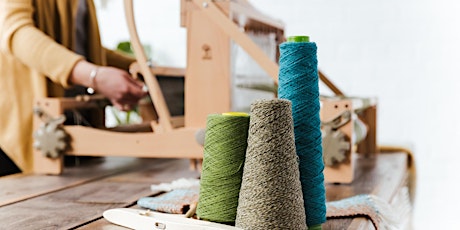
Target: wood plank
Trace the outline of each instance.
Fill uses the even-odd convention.
[[[326,188],[328,200],[336,200],[352,196],[363,193],[369,193],[381,196],[382,198],[387,199],[393,195],[388,196],[383,193],[393,190],[395,191],[388,194],[394,194],[402,184],[403,178],[407,173],[406,168],[406,158],[404,154],[380,154],[378,158],[374,162],[364,158],[359,158],[357,162],[356,171],[356,176],[355,181],[351,184],[327,184]],[[343,218],[329,219],[323,226],[323,230],[346,229],[374,229],[372,224],[368,219],[361,217],[356,218]],[[113,225],[102,218],[77,229],[105,229],[122,230],[127,228]],[[131,177],[123,174],[121,178],[127,177]]]
[[[71,142],[72,149],[66,152],[66,155],[101,156],[123,156],[153,158],[184,158],[197,159],[202,158],[203,152],[203,147],[196,142],[195,137],[198,128],[178,128],[167,132],[133,133],[126,133],[114,132],[82,126],[65,126],[65,131],[73,138]]]
[[[0,206],[2,206],[48,193],[81,184],[104,177],[145,165],[147,163],[135,158],[108,157],[104,158],[98,158],[77,167],[67,167],[61,176],[30,174],[17,174],[0,178]]]
[[[155,67],[150,66],[150,70],[154,75],[158,76],[177,77],[185,77],[185,70],[184,68],[180,68],[164,66],[153,66]],[[141,73],[141,70],[139,65],[136,61],[135,63],[131,64],[129,70],[131,74]],[[138,77],[135,74],[134,77]]]
[[[64,189],[46,194],[13,204],[0,207],[0,221],[6,229],[72,229],[101,218],[103,211],[111,208],[132,206],[140,197],[155,195],[157,192],[149,190],[152,183],[167,182],[183,177],[198,177],[198,172],[189,170],[189,161],[185,159],[144,159],[141,167],[137,167],[137,171],[132,173],[116,175],[92,181],[72,187],[68,187]]]
[[[371,160],[363,155],[360,155],[356,162],[355,173],[355,180],[350,184],[326,184],[326,195],[328,201],[333,201],[361,194],[372,194],[378,196],[386,201],[391,202],[393,198],[400,190],[401,186],[405,186],[406,179],[408,174],[407,167],[407,156],[401,152],[396,154],[378,154],[377,157]],[[347,218],[335,218],[327,221],[323,226],[323,230],[334,229],[374,229],[371,221],[363,217],[353,219]]]
[[[326,195],[328,201],[333,201],[349,197],[360,194],[373,194],[379,196],[385,200],[390,201],[400,184],[407,174],[407,156],[404,154],[380,154],[373,160],[368,159],[360,155],[356,162],[354,181],[350,184],[326,184]]]
[[[150,185],[163,182],[168,182],[181,177],[199,177],[198,171],[189,171],[189,161],[185,159],[138,159],[143,163],[128,162],[123,165],[137,165],[129,169],[117,171],[105,176],[95,176],[90,179],[92,171],[90,166],[83,166],[74,168],[75,171],[66,170],[62,176],[42,176],[44,181],[50,186],[54,183],[58,184],[63,183],[60,189],[51,190],[18,202],[0,207],[0,221],[6,229],[104,229],[119,230],[126,229],[111,224],[102,218],[102,214],[105,210],[118,207],[136,207],[135,203],[140,197],[153,195],[157,193],[150,190]],[[351,184],[326,184],[327,199],[332,201],[364,193],[375,194],[386,200],[390,201],[407,178],[407,158],[405,154],[379,154],[375,162],[364,159],[358,159],[357,163],[355,181]],[[35,175],[18,175],[0,179],[0,188],[4,191],[2,185],[8,184],[8,192],[14,192],[13,184],[15,180],[21,181],[19,190],[36,189],[44,191],[46,186],[34,180],[42,178]],[[346,218],[329,220],[323,225],[323,229],[373,229],[372,224],[365,218]],[[75,181],[73,185],[66,184],[66,179]],[[32,183],[30,187],[24,186],[26,182]],[[85,182],[75,183],[79,180],[85,180]]]
[[[377,106],[373,105],[363,111],[359,114],[359,118],[363,121],[365,122],[368,127],[366,138],[358,144],[357,151],[357,152],[362,153],[368,155],[374,155],[374,154],[379,152],[377,144]]]
[[[211,113],[219,113],[231,111],[231,59],[230,38],[225,34],[205,15],[200,11],[196,5],[190,2],[193,7],[198,9],[188,12],[187,38],[187,64],[185,88],[185,127],[206,127],[206,117]]]

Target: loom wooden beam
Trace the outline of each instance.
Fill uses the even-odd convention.
[[[225,15],[222,12],[216,5],[215,3],[209,0],[192,0],[193,3],[198,7],[225,33],[246,51],[267,73],[274,81],[278,85],[278,75],[279,69],[278,64],[271,60],[249,37],[245,35],[243,31]]]
[[[131,0],[124,0],[124,8],[128,27],[132,45],[136,58],[138,62],[145,81],[149,89],[149,93],[159,117],[159,123],[161,127],[162,131],[171,131],[173,128],[171,122],[171,116],[157,79],[150,69],[147,64],[147,58],[145,54],[137,32],[134,16],[133,1]],[[155,125],[151,125],[155,132],[161,131],[159,129],[155,130]]]
[[[332,91],[337,95],[335,96],[345,96],[343,92],[337,87],[319,70],[318,71],[319,79]]]
[[[33,151],[33,170],[35,173],[50,174],[61,174],[63,170],[63,156],[58,157],[53,159],[51,158],[45,157],[41,151],[34,148]],[[42,99],[37,99],[34,105],[41,108],[46,113],[53,117],[56,117],[62,114],[64,110],[62,105],[64,104],[57,98],[44,98]],[[38,130],[38,129],[42,123],[41,119],[38,115],[34,114],[33,121],[34,130]]]
[[[103,130],[80,126],[66,126],[65,130],[72,137],[71,146],[73,148],[65,154],[70,155],[99,156],[118,156],[168,158],[188,158],[193,159],[198,158],[202,158],[202,148],[195,140],[195,134],[197,130],[192,128],[177,128],[169,132],[155,133],[151,132],[139,133],[122,133]],[[94,141],[97,138],[97,144],[87,144]],[[77,150],[75,153],[72,149]]]
[[[377,142],[377,109],[376,105],[373,105],[363,111],[359,115],[360,119],[366,122],[368,129],[366,138],[358,144],[357,152],[362,153],[368,156],[370,156],[374,155],[379,152]]]
[[[159,76],[176,77],[185,77],[185,69],[183,68],[170,67],[160,66],[150,66],[149,68],[151,72],[155,75]],[[136,75],[138,73],[142,73],[140,68],[139,63],[135,62],[130,65],[129,70],[132,75]]]

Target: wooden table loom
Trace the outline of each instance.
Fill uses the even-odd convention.
[[[181,0],[181,26],[187,27],[187,69],[160,67],[150,67],[136,30],[132,0],[124,0],[125,10],[132,46],[136,54],[137,64],[132,68],[134,77],[141,73],[148,88],[152,104],[152,120],[140,129],[125,127],[110,129],[104,127],[104,115],[101,111],[101,98],[97,96],[83,96],[75,98],[43,98],[36,101],[37,112],[34,118],[34,130],[51,130],[45,138],[41,138],[44,146],[34,151],[34,171],[38,173],[59,174],[63,172],[63,154],[79,156],[127,156],[147,158],[181,158],[198,159],[202,158],[202,147],[196,140],[195,136],[198,131],[204,129],[207,115],[249,108],[251,100],[259,97],[275,97],[278,78],[278,45],[284,41],[284,24],[261,13],[244,0],[233,1],[189,0]],[[184,116],[172,116],[158,80],[158,75],[173,77],[184,77]],[[352,101],[343,102],[343,93],[319,71],[320,80],[335,93],[338,97],[322,99],[323,103],[322,118],[329,121],[337,116],[344,109],[337,109],[337,103],[349,103],[347,110],[352,110]],[[375,134],[375,104],[361,110],[363,120],[369,129],[366,139],[358,145],[358,152],[367,153],[375,153],[377,148]],[[326,182],[350,182],[353,176],[352,159],[352,145],[346,152],[347,161],[326,169]],[[59,124],[60,118],[65,110],[91,109],[95,115],[92,121],[93,127]],[[239,64],[232,58],[236,49],[245,55],[259,69],[248,74],[236,71]],[[271,52],[262,49],[254,40],[265,36],[270,37]],[[235,106],[236,96],[247,92],[245,104]],[[351,124],[340,128],[351,139],[353,131]],[[260,92],[273,90],[260,96]],[[121,130],[127,130],[132,132],[117,132]],[[256,73],[256,77],[247,76]],[[62,143],[65,138],[66,146]]]
[[[259,33],[275,33],[278,44],[283,41],[283,24],[260,13],[249,5],[247,1],[221,1],[217,2],[197,0],[181,2],[181,22],[187,29],[187,67],[185,71],[184,100],[185,111],[183,117],[172,117],[156,76],[161,75],[165,76],[172,73],[173,78],[185,70],[162,67],[149,67],[138,36],[134,19],[133,4],[132,0],[124,0],[125,12],[132,44],[140,71],[147,85],[157,119],[150,122],[149,132],[120,132],[104,128],[104,115],[100,110],[101,99],[97,96],[84,96],[76,98],[42,98],[37,100],[35,104],[34,130],[46,134],[40,138],[41,142],[34,151],[34,171],[38,173],[59,174],[63,172],[63,154],[79,156],[129,156],[147,158],[183,158],[198,159],[202,158],[202,147],[195,139],[196,132],[205,128],[207,114],[231,111],[231,88],[229,83],[231,76],[230,55],[231,41],[235,41],[266,70],[271,78],[276,80],[278,71],[277,60],[270,60],[265,54],[245,33],[242,28]],[[89,109],[96,114],[92,120],[93,127],[59,124],[65,110]],[[240,21],[236,22],[237,18],[245,18],[245,22]],[[69,144],[66,148],[63,143],[63,138]]]

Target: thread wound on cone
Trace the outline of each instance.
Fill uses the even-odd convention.
[[[312,42],[288,42],[280,45],[279,95],[279,98],[289,99],[292,103],[292,110],[293,114],[296,149],[299,160],[299,167],[303,193],[307,225],[311,227],[326,222],[326,205],[324,179],[323,171],[324,167],[322,152],[321,122],[319,116],[320,107],[319,98],[319,80],[317,67],[316,44]]]
[[[200,191],[197,212],[198,217],[215,222],[226,223],[230,223],[235,222],[239,192],[241,184],[247,141],[249,122],[249,116],[234,116],[213,114],[208,116],[205,136],[203,165],[200,183]]]
[[[251,114],[245,163],[236,219],[236,226],[245,229],[306,229],[305,216],[299,173],[298,163],[295,148],[294,132],[292,116],[291,103],[287,100],[276,99],[272,100],[263,100],[255,101],[251,106]]]

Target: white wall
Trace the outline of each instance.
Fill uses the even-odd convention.
[[[186,30],[180,27],[180,0],[170,1],[134,0],[135,18],[138,28],[139,37],[143,43],[152,46],[152,60],[158,64],[179,67],[184,67],[186,62]],[[115,48],[120,41],[129,40],[128,30],[126,24],[122,0],[94,0],[98,9],[98,15],[103,43],[110,48]]]
[[[252,0],[251,2],[256,8],[285,22],[287,35],[307,34],[317,43],[319,66],[346,94],[360,96],[376,96],[379,101],[378,124],[378,136],[380,143],[409,145],[415,152],[417,161],[419,181],[415,217],[415,229],[426,229],[436,227],[436,229],[450,229],[454,226],[460,226],[454,215],[460,212],[460,197],[456,193],[460,158],[456,143],[460,143],[460,123],[457,118],[460,114],[459,70],[460,64],[460,2],[452,0],[296,0]],[[162,65],[185,66],[185,30],[179,27],[179,1],[158,1],[136,0],[135,4],[141,38],[153,47],[153,60]],[[128,38],[122,8],[121,1],[107,1],[107,8],[98,11],[103,34],[103,43],[112,48],[118,41]],[[102,0],[97,1],[99,8]]]

